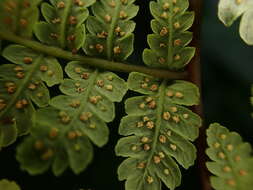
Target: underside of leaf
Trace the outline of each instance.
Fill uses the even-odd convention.
[[[118,173],[120,180],[126,180],[126,190],[146,190],[161,189],[161,180],[169,189],[174,189],[181,184],[181,174],[178,166],[175,161],[177,161],[180,165],[186,169],[193,165],[196,157],[196,149],[189,141],[195,140],[198,136],[198,129],[201,125],[201,121],[199,117],[184,106],[189,105],[197,105],[199,98],[198,88],[191,83],[183,81],[161,81],[140,73],[131,73],[128,82],[130,89],[145,94],[145,96],[141,96],[130,98],[126,101],[126,111],[128,115],[123,118],[119,129],[119,133],[127,137],[120,139],[116,147],[116,154],[120,156],[129,157],[119,167]],[[146,85],[146,88],[141,88]]]
[[[35,126],[31,132],[31,136],[19,147],[17,157],[23,169],[32,174],[44,173],[51,165],[55,175],[61,175],[68,166],[77,174],[84,170],[91,161],[92,157],[92,149],[91,142],[100,147],[104,146],[108,142],[109,132],[106,123],[113,121],[115,114],[115,109],[114,102],[120,102],[128,89],[124,81],[114,73],[102,71],[96,69],[83,66],[81,62],[69,62],[65,68],[66,74],[69,76],[60,84],[60,89],[63,94],[55,97],[51,99],[49,108],[41,109],[36,113],[35,122]],[[87,28],[89,33],[86,39],[81,34],[85,31],[83,23],[88,16],[88,11],[87,7],[93,4],[95,0],[83,1],[63,0],[65,1],[51,0],[51,4],[44,3],[41,10],[46,22],[40,22],[35,28],[35,33],[39,40],[45,43],[63,48],[71,49],[73,53],[83,45],[86,54],[99,57],[98,54],[106,52],[102,58],[110,60],[125,60],[133,51],[133,32],[135,25],[130,19],[137,15],[138,7],[132,4],[134,1],[117,0],[107,1],[97,1],[92,7],[92,11],[95,16],[90,16],[87,22]],[[38,142],[43,145],[43,149],[34,152],[34,147]],[[35,162],[31,164],[27,162],[27,158],[33,154]],[[47,158],[47,162],[42,162],[44,154]],[[90,44],[98,41],[96,40],[104,40],[100,43]],[[47,126],[45,132],[43,132],[43,125]],[[64,162],[64,167],[58,168]],[[64,161],[60,160],[63,155]],[[93,49],[97,52],[92,53]],[[49,115],[47,112],[53,112]],[[77,31],[81,31],[80,35]],[[80,147],[84,147],[83,151]]]
[[[65,71],[71,79],[65,79],[60,86],[60,89],[64,95],[60,95],[53,98],[50,102],[51,107],[39,110],[35,118],[35,126],[31,132],[32,137],[29,137],[18,149],[17,158],[21,164],[21,167],[33,175],[43,173],[52,165],[53,171],[56,176],[62,174],[68,166],[77,174],[84,170],[91,161],[93,153],[92,149],[91,142],[100,147],[107,143],[109,135],[109,131],[106,124],[114,119],[115,115],[114,102],[120,102],[127,90],[127,86],[123,80],[113,73],[109,72],[102,72],[95,69],[85,67],[79,62],[72,62],[67,64]],[[30,156],[33,156],[34,163],[27,162]],[[61,159],[65,160],[64,168],[57,162],[62,162]],[[39,148],[35,146],[39,144]]]
[[[174,189],[181,184],[181,173],[178,164],[186,169],[193,165],[196,158],[196,149],[190,141],[194,141],[198,136],[199,127],[201,126],[201,121],[200,117],[185,107],[199,104],[199,92],[197,87],[193,84],[189,82],[176,80],[177,81],[160,80],[144,74],[136,73],[130,73],[128,81],[128,85],[131,90],[145,95],[127,99],[125,103],[127,115],[121,121],[119,132],[122,136],[127,136],[120,139],[115,149],[118,156],[129,157],[119,166],[118,173],[120,180],[126,180],[125,186],[126,190],[160,190],[162,181],[169,189]],[[151,49],[145,49],[143,53],[143,60],[148,67],[164,68],[172,70],[182,70],[190,61],[195,53],[195,47],[185,47],[192,41],[192,33],[187,31],[192,26],[194,19],[194,13],[186,11],[190,3],[186,0],[158,0],[157,2],[151,1],[150,6],[151,13],[155,19],[151,21],[151,27],[154,33],[148,36],[148,43]]]
[[[206,164],[210,172],[214,174],[211,178],[211,184],[215,190],[251,190],[253,185],[253,180],[252,182],[253,174],[253,164],[252,149],[249,143],[243,142],[239,134],[235,132],[229,132],[229,130],[222,126],[217,123],[212,124],[207,131],[207,140],[209,147],[206,152],[212,162],[207,162]]]
[[[3,52],[3,57],[15,64],[4,64],[0,66],[0,137],[1,135],[0,147],[9,145],[16,139],[17,135],[22,135],[27,133],[29,128],[32,126],[32,120],[34,109],[32,102],[39,107],[44,107],[48,105],[49,99],[49,92],[44,82],[49,86],[52,86],[61,82],[63,75],[61,67],[55,58],[46,57],[43,55],[20,45],[10,45]]]
[[[64,48],[68,49],[75,53],[80,49],[84,42],[85,38],[85,28],[83,23],[88,18],[89,12],[87,8],[95,2],[95,0],[76,1],[70,0],[50,0],[51,4],[47,3],[42,3],[41,10],[42,14],[46,21],[39,22],[34,28],[36,37],[42,42],[47,44]]]
[[[8,32],[11,32],[23,37],[30,38],[32,37],[34,24],[38,21],[39,15],[39,11],[37,7],[39,3],[40,4],[41,0],[1,0],[0,3],[0,26],[1,30]]]
[[[231,26],[241,15],[242,17],[240,25],[240,34],[242,38],[247,44],[252,45],[253,45],[253,2],[250,0],[220,0],[218,10],[218,14],[219,18],[227,27]]]
[[[135,23],[129,19],[131,19],[136,16],[139,8],[133,4],[135,0],[104,0],[102,1],[97,1],[92,7],[92,11],[94,15],[89,17],[87,23],[87,28],[89,32],[87,36],[86,42],[84,45],[84,50],[88,55],[102,57],[111,60],[125,60],[133,51],[133,45],[134,37],[133,32],[135,27]]]
[[[175,1],[171,0],[158,0],[157,2],[151,1],[150,6],[151,13],[155,19],[151,21],[151,27],[154,34],[148,35],[148,43],[151,49],[145,49],[143,53],[143,59],[146,65],[151,66],[149,67],[168,68],[174,70],[181,69],[186,66],[195,54],[195,47],[185,47],[190,43],[192,39],[192,33],[187,30],[192,26],[194,19],[194,12],[190,12],[186,11],[189,6],[188,0],[179,0]]]

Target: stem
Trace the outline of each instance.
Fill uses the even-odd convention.
[[[80,55],[74,55],[70,52],[63,50],[59,48],[45,45],[38,42],[22,38],[8,32],[0,31],[0,39],[2,39],[10,41],[27,47],[39,52],[52,56],[72,61],[79,61],[83,63],[85,65],[95,67],[102,69],[121,72],[129,73],[132,72],[138,72],[150,75],[155,77],[167,79],[184,79],[188,76],[187,72],[175,72],[167,70],[161,69],[149,68],[147,67],[128,64],[110,61],[102,59],[89,57]]]
[[[168,58],[168,63],[172,63],[173,61],[173,41],[172,43],[173,39],[174,30],[173,25],[173,17],[172,19],[173,15],[171,13],[169,16],[169,28],[170,28],[169,32],[168,47],[168,53],[167,60]],[[173,3],[170,7],[170,12],[173,12],[174,7]]]
[[[109,28],[107,40],[107,58],[110,60],[112,60],[112,54],[114,43],[113,45],[114,39],[114,33],[116,32],[114,32],[116,25],[118,21],[118,17],[120,10],[121,6],[121,2],[119,1],[117,1],[116,6],[114,9],[112,17],[112,20]]]
[[[195,22],[193,26],[193,30],[194,36],[192,43],[193,46],[196,47],[196,53],[194,58],[192,59],[191,64],[190,63],[188,68],[189,76],[189,80],[197,85],[201,92],[201,79],[200,58],[200,40],[201,16],[202,0],[189,0],[191,9],[195,12]],[[199,137],[197,141],[197,146],[198,152],[197,159],[199,180],[201,181],[202,190],[212,190],[209,179],[210,178],[210,174],[205,164],[207,160],[207,157],[205,153],[206,147],[207,149],[206,134],[205,135],[206,130],[205,125],[204,125],[200,128],[200,132]],[[203,106],[201,100],[199,106],[194,106],[193,109],[194,112],[201,116],[202,120],[203,118]]]
[[[67,20],[69,15],[69,11],[70,11],[72,7],[71,8],[72,4],[71,1],[66,1],[65,3],[65,7],[63,12],[61,20],[62,20],[60,24],[60,31],[59,33],[61,34],[59,39],[60,45],[63,49],[66,45],[65,46],[66,42],[66,40],[65,42],[66,36],[66,30]]]

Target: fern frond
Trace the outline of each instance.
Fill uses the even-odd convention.
[[[109,72],[102,72],[89,68],[83,67],[80,62],[72,62],[67,64],[65,71],[71,79],[65,79],[60,86],[60,90],[66,95],[61,95],[54,98],[50,101],[51,108],[41,109],[36,115],[36,121],[35,126],[32,131],[32,137],[29,137],[18,149],[17,158],[21,164],[22,168],[27,170],[30,174],[38,174],[43,172],[48,169],[52,164],[54,174],[59,175],[70,165],[71,169],[77,174],[84,170],[90,162],[92,158],[92,147],[90,141],[100,147],[106,144],[108,140],[109,132],[106,123],[114,119],[115,110],[113,102],[120,102],[127,90],[127,86],[123,80],[113,73]],[[38,143],[43,145],[42,149],[37,147],[37,152],[35,150]],[[33,163],[28,161],[33,156]],[[50,157],[47,156],[50,151]],[[64,162],[63,167],[61,162]]]
[[[143,74],[137,73],[131,73],[129,77],[128,84],[130,89],[146,95],[130,98],[126,102],[126,111],[128,115],[122,119],[119,130],[120,135],[129,136],[120,139],[116,147],[116,154],[119,156],[130,157],[123,162],[119,167],[118,173],[120,180],[126,180],[126,190],[146,190],[161,189],[161,179],[167,186],[172,189],[180,185],[181,179],[181,174],[179,168],[174,159],[182,166],[186,169],[192,165],[196,157],[196,148],[189,141],[195,140],[198,136],[198,129],[201,124],[201,119],[195,114],[185,107],[198,104],[199,98],[198,88],[190,82],[182,81],[173,81],[159,80]]]
[[[146,65],[153,67],[167,68],[176,70],[181,69],[186,66],[195,54],[195,47],[185,47],[190,43],[192,39],[192,33],[187,30],[192,26],[194,19],[194,12],[187,11],[189,4],[188,0],[179,0],[175,1],[171,0],[158,0],[157,2],[151,1],[150,5],[150,9],[152,14],[155,19],[151,21],[151,27],[154,33],[149,35],[148,36],[148,43],[151,49],[145,49],[143,53],[143,59]]]
[[[85,39],[85,27],[83,23],[88,18],[89,12],[87,8],[95,2],[95,0],[50,0],[51,4],[45,3],[42,4],[41,9],[42,14],[46,21],[41,22],[36,25],[34,30],[37,37],[40,41],[47,44],[64,48],[71,50],[75,53],[83,44]]]
[[[161,180],[169,189],[174,189],[181,184],[181,172],[175,160],[186,169],[193,165],[196,158],[196,149],[190,141],[194,141],[198,136],[199,127],[201,126],[201,121],[200,117],[185,107],[199,104],[199,92],[197,87],[193,84],[189,82],[176,80],[177,81],[160,80],[144,74],[136,73],[131,73],[128,80],[129,89],[145,95],[130,98],[125,102],[127,115],[121,121],[119,132],[122,135],[127,136],[119,140],[115,148],[117,156],[129,157],[119,166],[118,173],[120,180],[126,180],[125,186],[127,190],[157,190],[161,189]],[[151,27],[155,34],[148,35],[148,42],[152,49],[145,49],[143,53],[143,59],[146,65],[152,67],[165,68],[175,70],[180,70],[187,65],[194,55],[196,49],[192,47],[186,47],[192,39],[192,33],[185,31],[191,27],[194,19],[194,13],[185,11],[189,5],[188,0],[157,0],[159,1],[150,3],[150,9],[152,14],[155,18],[151,23]]]
[[[239,134],[235,132],[229,132],[229,130],[222,126],[217,123],[213,123],[207,131],[207,140],[209,147],[206,151],[207,154],[212,161],[206,164],[210,172],[214,174],[211,178],[211,183],[214,189],[219,190],[251,190],[253,185],[253,180],[252,182],[253,174],[253,164],[252,149],[249,143],[243,142]]]
[[[106,123],[112,121],[115,116],[115,110],[113,102],[120,102],[127,90],[127,86],[123,80],[113,73],[109,72],[104,72],[85,67],[79,62],[72,62],[67,64],[65,71],[71,79],[65,79],[60,88],[64,95],[57,96],[50,101],[51,108],[41,109],[36,115],[36,121],[35,126],[32,130],[31,135],[18,149],[17,158],[21,164],[22,168],[33,174],[37,174],[42,173],[52,165],[54,174],[58,176],[69,166],[77,174],[84,170],[91,161],[93,153],[90,140],[96,145],[100,147],[106,144],[108,140],[109,132]],[[88,20],[87,27],[91,34],[87,35],[85,46],[90,47],[84,49],[88,55],[98,55],[89,52],[91,46],[90,42],[94,43],[100,38],[106,41],[107,46],[109,49],[103,58],[108,59],[124,60],[132,53],[133,47],[133,32],[135,25],[130,19],[136,15],[138,10],[137,6],[133,5],[133,1],[116,1],[100,1],[93,5],[92,9],[95,16],[91,16]],[[39,142],[43,144],[43,149],[34,152],[34,147]],[[104,44],[95,44],[95,49],[100,49],[104,50]],[[49,135],[57,130],[57,138],[51,139]],[[47,158],[47,162],[43,162],[43,155],[47,155],[48,151],[52,153]],[[36,161],[33,163],[27,162],[27,158],[32,156]],[[42,6],[42,13],[50,6],[47,3]],[[55,123],[54,125],[43,122],[46,120]],[[112,56],[112,52],[116,51],[117,56]],[[63,167],[57,162],[64,162]],[[108,23],[103,19],[111,19]],[[64,8],[68,7],[65,1]],[[53,112],[50,115],[46,112]],[[90,1],[89,6],[94,1]],[[63,161],[59,158],[64,157]],[[45,25],[45,22],[39,25]],[[75,136],[73,141],[72,135]]]
[[[100,57],[105,58],[111,60],[125,60],[133,51],[133,45],[134,37],[133,32],[135,27],[135,23],[130,20],[137,15],[139,7],[133,4],[136,0],[106,0],[102,1],[97,1],[92,7],[92,11],[94,15],[89,17],[87,21],[87,28],[89,32],[86,42],[84,46],[84,50],[88,55]]]
[[[45,107],[49,101],[49,92],[44,83],[45,81],[49,87],[61,82],[63,77],[63,73],[60,65],[55,58],[46,57],[41,54],[20,45],[9,45],[3,52],[3,57],[15,64],[4,64],[0,66],[0,147],[9,145],[15,140],[17,136],[27,133],[32,121],[31,120],[34,110],[32,102],[36,104],[39,107]]]
[[[0,189],[3,190],[20,190],[19,186],[14,182],[6,180],[7,179],[3,179],[1,180],[0,181]]]
[[[253,2],[250,0],[242,0],[244,1],[238,0],[220,0],[218,8],[218,16],[221,21],[228,27],[232,25],[240,16],[242,16],[240,26],[240,33],[241,37],[247,44],[252,45],[253,45]]]
[[[1,0],[0,3],[0,26],[1,30],[3,30],[7,32],[11,32],[23,37],[30,38],[32,37],[33,28],[35,23],[38,21],[39,15],[39,11],[37,7],[41,0]]]

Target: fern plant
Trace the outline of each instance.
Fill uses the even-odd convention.
[[[127,158],[118,166],[118,179],[125,182],[125,190],[161,190],[163,185],[170,189],[175,189],[181,185],[182,175],[181,167],[187,169],[194,165],[198,151],[193,143],[198,137],[202,121],[197,110],[200,103],[199,79],[195,78],[193,70],[199,69],[196,65],[199,55],[196,39],[192,42],[196,29],[192,29],[195,19],[200,19],[196,4],[187,0],[162,0],[150,1],[149,9],[152,16],[151,25],[152,33],[147,36],[148,48],[144,49],[142,56],[144,66],[128,63],[129,57],[133,54],[135,42],[134,31],[137,25],[133,20],[141,11],[134,0],[1,0],[0,5],[0,38],[3,44],[1,52],[3,62],[0,66],[0,149],[10,146],[21,136],[16,153],[16,157],[21,169],[33,176],[45,173],[50,169],[56,177],[61,177],[69,168],[76,176],[85,170],[91,163],[96,154],[94,146],[101,148],[108,143],[110,135],[108,124],[116,119],[121,120],[118,124],[118,132],[121,137],[115,146],[115,155]],[[211,182],[214,188],[219,189],[223,184],[228,190],[230,187],[245,190],[251,185],[252,168],[246,166],[252,162],[249,145],[242,144],[240,137],[215,123],[207,132],[209,148],[206,154],[214,161],[207,163],[208,169],[218,177],[211,177]],[[242,24],[242,36],[249,45],[252,40],[246,29],[251,27],[249,1],[236,1],[236,6],[224,0],[220,1],[220,10],[231,8],[233,14],[220,12],[220,18],[226,23],[230,24],[239,16],[244,14]],[[13,190],[20,189],[17,185],[4,179],[0,183],[0,189]],[[238,165],[231,161],[235,153],[243,153],[245,161]],[[117,114],[118,104],[124,101],[126,116],[119,118]],[[222,133],[222,138],[218,140],[219,147],[213,147],[217,131]],[[236,149],[233,154],[225,150],[229,141],[239,144],[228,146]],[[225,175],[220,171],[222,167],[233,172],[229,175]],[[219,148],[218,158],[224,157],[223,162],[218,161],[215,148]],[[203,190],[208,190],[211,188],[208,184]],[[129,73],[128,77],[119,73]]]

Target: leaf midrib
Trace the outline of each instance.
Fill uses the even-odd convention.
[[[19,21],[21,14],[22,9],[20,9],[21,5],[21,1],[15,2],[18,4],[17,7],[16,16],[13,18],[15,18],[14,27],[14,33],[16,34],[20,34],[20,27],[18,27],[19,25]]]
[[[114,42],[114,33],[115,27],[119,19],[118,16],[119,18],[120,6],[121,8],[121,3],[120,1],[116,1],[116,6],[113,10],[114,14],[112,16],[112,20],[110,26],[110,28],[108,32],[108,35],[106,43],[107,45],[107,56],[108,60],[112,60],[112,54]]]
[[[147,171],[150,164],[152,160],[152,158],[156,149],[158,138],[160,132],[161,126],[161,120],[162,120],[161,116],[162,114],[165,96],[165,92],[164,92],[166,87],[167,81],[168,80],[163,80],[159,88],[159,91],[157,95],[159,97],[158,100],[157,108],[156,113],[156,117],[157,119],[155,123],[155,133],[153,137],[153,142],[151,146],[151,151],[149,156],[148,159],[143,176],[143,181],[146,179],[144,179],[147,175]]]
[[[72,1],[66,1],[65,3],[65,7],[63,11],[64,11],[62,17],[62,22],[60,24],[60,36],[59,40],[61,47],[61,48],[65,48],[66,39],[65,41],[66,35],[66,25],[70,10],[72,7]]]
[[[173,29],[173,25],[172,21],[174,4],[172,2],[171,0],[171,2],[170,11],[168,12],[170,12],[168,21],[169,23],[169,32],[168,47],[168,52],[167,59],[168,67],[171,63],[172,65],[173,59],[173,42],[172,44],[174,30]]]
[[[74,121],[78,120],[80,114],[84,111],[86,104],[88,101],[89,95],[92,90],[94,86],[94,83],[98,75],[98,70],[95,70],[93,76],[90,78],[88,88],[87,87],[86,92],[83,98],[82,99],[82,103],[79,108],[74,117],[71,121],[69,125],[69,126],[73,126]]]

